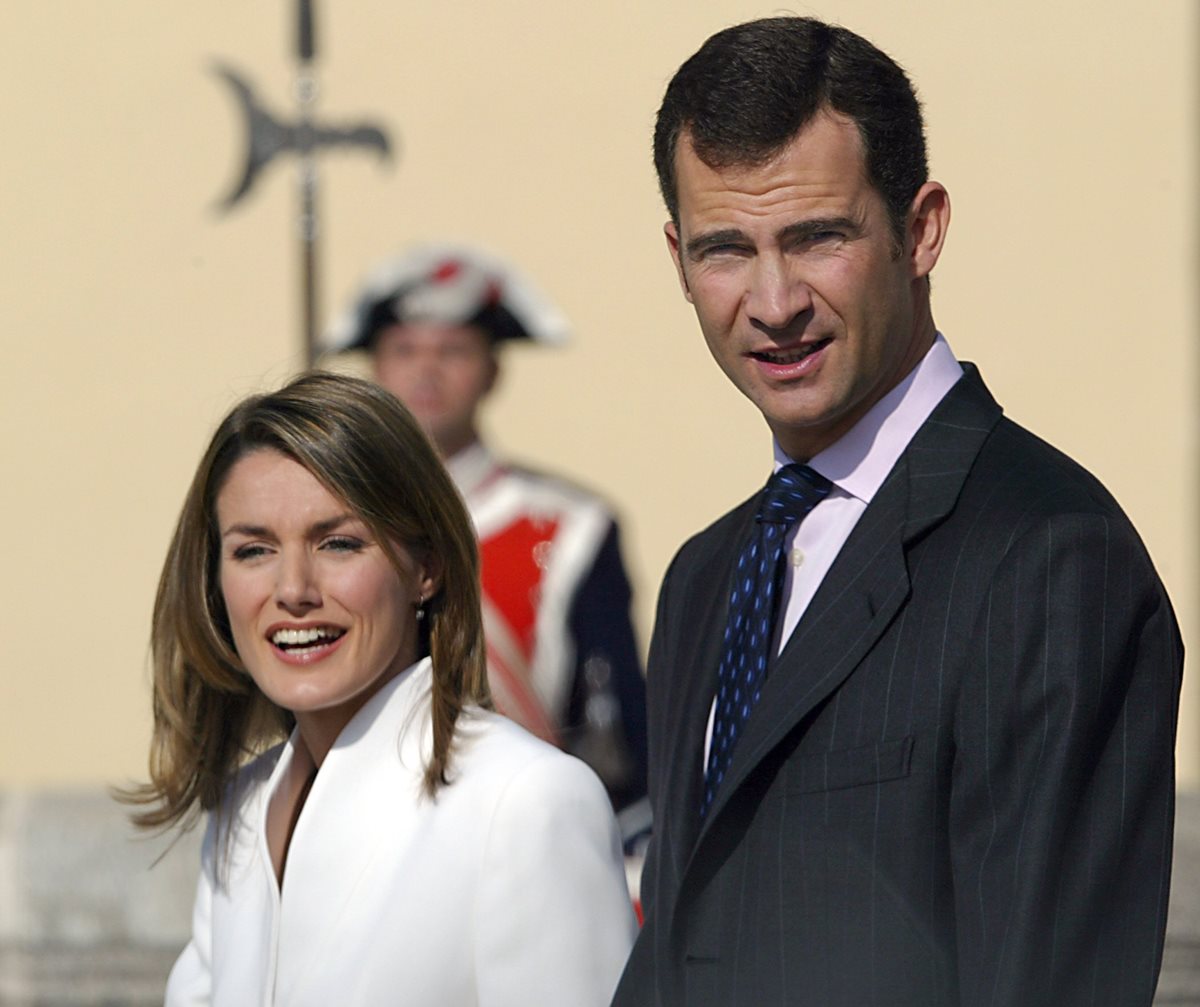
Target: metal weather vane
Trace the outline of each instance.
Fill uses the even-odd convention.
[[[217,62],[213,71],[229,84],[243,112],[247,139],[246,164],[239,180],[217,206],[225,213],[246,196],[267,164],[280,154],[294,154],[298,158],[300,201],[298,221],[301,250],[301,302],[302,336],[306,363],[311,366],[316,356],[318,313],[317,255],[319,232],[317,214],[318,181],[316,155],[324,148],[339,147],[374,149],[384,160],[391,156],[391,145],[386,131],[366,121],[348,125],[318,125],[313,116],[318,91],[314,68],[315,30],[312,0],[297,0],[297,69],[294,88],[298,114],[294,123],[284,122],[272,115],[257,98],[249,83],[229,65]]]

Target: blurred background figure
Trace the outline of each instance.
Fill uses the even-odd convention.
[[[587,762],[605,783],[627,840],[647,828],[644,680],[630,614],[631,589],[620,554],[618,526],[608,506],[594,494],[558,477],[498,459],[480,435],[479,410],[499,378],[501,346],[516,339],[558,345],[569,336],[566,319],[529,281],[504,262],[475,248],[429,245],[411,248],[375,267],[352,306],[326,337],[328,351],[363,350],[369,354],[375,379],[410,409],[437,447],[467,504],[480,539],[488,676],[497,708],[526,728]]]

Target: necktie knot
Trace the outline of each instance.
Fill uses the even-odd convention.
[[[782,467],[773,474],[767,484],[757,515],[757,521],[779,523],[790,525],[806,516],[832,490],[832,483],[809,466],[794,463]]]

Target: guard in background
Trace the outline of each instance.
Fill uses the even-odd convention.
[[[478,408],[496,383],[502,344],[519,338],[553,346],[566,340],[569,327],[560,312],[507,264],[476,249],[438,245],[417,247],[379,265],[368,278],[353,307],[329,332],[325,348],[336,351],[361,349],[370,353],[376,380],[403,401],[431,437],[468,506],[480,539],[485,630],[490,685],[497,708],[532,732],[586,761],[605,783],[628,840],[649,826],[646,780],[645,685],[629,611],[631,591],[620,555],[618,527],[608,506],[595,495],[560,478],[524,468],[496,457],[478,434]]]

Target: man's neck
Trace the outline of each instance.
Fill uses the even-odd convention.
[[[431,439],[440,458],[446,463],[478,442],[479,438],[477,431],[473,427],[463,431],[449,433],[441,436],[431,433]]]

